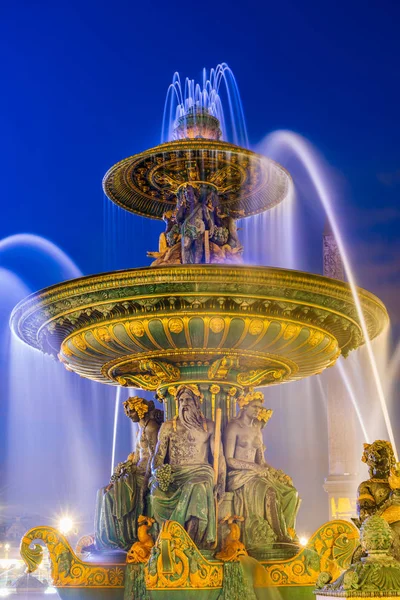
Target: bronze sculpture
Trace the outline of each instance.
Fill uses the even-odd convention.
[[[383,440],[377,440],[370,444],[364,444],[364,449],[362,460],[369,468],[369,479],[360,484],[357,495],[357,507],[358,519],[354,521],[360,528],[368,517],[373,515],[380,516],[390,525],[393,536],[393,555],[400,561],[400,480],[399,465],[396,461],[390,442]]]
[[[138,430],[136,450],[128,456],[128,460],[117,465],[109,485],[98,492],[95,519],[95,541],[97,549],[106,548],[115,548],[128,549],[137,539],[137,518],[145,512],[145,498],[147,491],[150,472],[150,463],[156,445],[158,432],[163,419],[163,412],[155,408],[154,402],[137,397],[130,397],[124,404],[125,413],[133,422],[138,423]]]
[[[187,384],[179,387],[177,391],[178,415],[163,424],[160,430],[156,449],[152,463],[151,498],[151,511],[159,526],[166,520],[176,521],[185,527],[191,537],[199,547],[214,544],[216,537],[215,495],[218,502],[225,491],[225,462],[221,451],[219,461],[217,483],[214,487],[214,471],[210,461],[214,455],[215,427],[214,422],[204,417],[200,408],[201,395],[197,385]]]
[[[226,426],[224,445],[228,470],[227,483],[227,490],[233,493],[233,512],[245,518],[243,529],[243,540],[247,548],[265,547],[275,542],[292,543],[296,540],[295,529],[295,521],[299,505],[298,493],[288,476],[267,464],[264,457],[264,448],[261,430],[263,421],[258,419],[259,414],[263,415],[263,394],[259,392],[250,392],[239,399],[240,413]]]

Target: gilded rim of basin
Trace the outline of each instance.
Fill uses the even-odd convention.
[[[88,276],[58,284],[31,295],[16,306],[11,317],[11,327],[18,337],[35,348],[59,357],[67,368],[85,377],[109,384],[121,383],[125,375],[145,372],[148,364],[155,360],[178,366],[208,364],[223,357],[229,357],[236,362],[238,379],[251,371],[270,373],[262,384],[295,380],[317,373],[334,364],[340,354],[346,355],[364,342],[349,284],[317,275],[277,268],[222,265],[183,265],[170,267],[140,268]],[[372,294],[358,287],[358,292],[370,338],[376,337],[389,322],[384,304]]]
[[[180,187],[186,183],[198,184],[207,183],[217,191],[220,203],[231,211],[243,211],[245,217],[260,213],[277,205],[287,197],[292,184],[291,176],[281,165],[266,157],[227,142],[199,139],[170,141],[122,160],[109,169],[103,180],[103,189],[108,198],[124,209],[139,215],[161,220],[163,213],[176,207],[176,195]]]

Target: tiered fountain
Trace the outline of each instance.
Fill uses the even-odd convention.
[[[87,546],[87,554],[75,553],[60,533],[48,527],[33,528],[24,536],[20,552],[32,572],[40,561],[43,550],[32,542],[42,540],[50,550],[54,584],[61,598],[113,597],[124,598],[236,598],[245,590],[263,599],[273,590],[283,598],[309,598],[321,571],[336,579],[349,565],[358,543],[358,529],[346,521],[333,521],[321,527],[304,548],[300,546],[293,526],[299,502],[289,477],[264,463],[260,432],[271,414],[262,407],[262,396],[254,390],[260,386],[281,385],[317,374],[365,342],[352,294],[347,283],[312,274],[283,269],[245,266],[235,220],[258,214],[284,202],[292,186],[291,176],[277,162],[222,140],[220,123],[212,107],[191,103],[176,120],[173,140],[116,163],[105,176],[103,186],[108,198],[127,211],[167,223],[151,267],[88,276],[58,284],[30,296],[15,308],[12,318],[12,330],[30,346],[57,357],[68,370],[101,383],[152,391],[163,406],[166,423],[159,430],[157,448],[146,442],[146,467],[141,474],[141,491],[131,529],[130,550],[121,532],[109,543],[129,554],[103,554],[99,537],[81,542],[79,550]],[[370,339],[378,335],[389,320],[384,306],[373,294],[357,289]],[[133,397],[125,407],[128,415],[142,423],[142,442],[148,435],[146,414],[153,411],[148,402]],[[98,522],[114,518],[103,511]],[[203,514],[207,534],[201,534]]]

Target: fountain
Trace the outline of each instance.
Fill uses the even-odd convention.
[[[165,415],[154,402],[133,395],[125,403],[125,414],[139,425],[137,454],[118,467],[109,486],[99,494],[95,536],[86,536],[74,552],[65,537],[55,529],[38,526],[25,534],[20,551],[30,571],[34,571],[42,557],[41,539],[49,548],[54,584],[61,598],[102,596],[112,598],[126,598],[237,598],[245,592],[251,597],[309,598],[321,572],[336,580],[349,566],[358,545],[358,529],[349,522],[338,520],[323,525],[302,548],[294,527],[300,500],[289,476],[264,462],[262,432],[273,412],[263,408],[263,394],[256,388],[288,384],[320,373],[354,350],[378,336],[389,320],[385,308],[377,297],[351,283],[284,268],[245,265],[237,222],[292,200],[293,188],[290,174],[274,160],[223,140],[226,131],[234,131],[234,140],[243,139],[244,124],[237,87],[227,88],[231,115],[240,114],[237,126],[225,122],[218,87],[233,76],[224,64],[198,85],[188,80],[184,95],[176,77],[168,95],[177,95],[177,111],[167,104],[174,126],[163,125],[168,139],[158,146],[118,162],[105,175],[102,186],[109,199],[128,212],[166,222],[151,266],[76,278],[33,294],[15,306],[10,323],[14,333],[25,343],[60,360],[66,369],[90,380],[122,388],[133,388],[153,392]],[[118,515],[120,497],[136,499],[123,515]]]

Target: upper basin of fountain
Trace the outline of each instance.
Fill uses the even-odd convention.
[[[165,212],[177,208],[177,192],[183,184],[206,184],[213,187],[217,193],[220,205],[233,212],[242,212],[245,217],[260,213],[277,205],[288,196],[292,183],[291,177],[285,169],[274,161],[251,151],[216,139],[193,138],[189,137],[165,143],[141,153],[125,159],[113,166],[106,174],[103,180],[103,189],[108,198],[121,207],[131,212],[155,219],[161,219]],[[191,135],[196,132],[192,128]]]
[[[227,358],[235,364],[238,380],[244,384],[263,385],[300,379],[319,372],[335,363],[340,354],[345,355],[365,342],[350,287],[345,283],[316,275],[276,268],[209,265],[182,265],[173,267],[135,269],[86,277],[56,285],[30,296],[15,308],[11,320],[12,329],[26,343],[47,353],[58,355],[67,368],[85,377],[109,384],[133,385],[155,390],[154,360],[168,365],[170,376],[174,368],[187,364],[211,365],[216,361]],[[379,299],[360,288],[358,292],[371,340],[389,323],[386,309]]]

